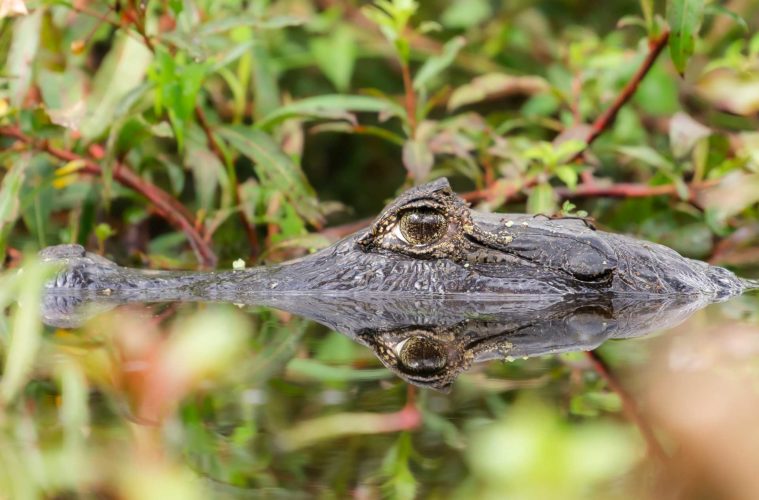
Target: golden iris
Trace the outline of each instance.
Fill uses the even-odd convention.
[[[399,355],[399,359],[401,363],[409,373],[420,375],[429,375],[434,374],[445,368],[448,360],[445,350],[440,343],[426,337],[416,336],[408,339],[401,348]]]
[[[441,213],[433,209],[427,208],[416,208],[407,211],[400,216],[400,230],[402,235],[410,244],[419,245],[434,243],[443,237],[447,229],[447,220]]]

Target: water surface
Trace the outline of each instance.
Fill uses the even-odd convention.
[[[128,474],[109,461],[119,455],[137,476],[148,462],[171,478],[191,478],[191,492],[238,499],[254,496],[405,497],[494,496],[518,492],[533,498],[560,497],[681,497],[689,492],[713,491],[720,495],[756,486],[751,468],[759,463],[756,418],[759,382],[759,297],[750,295],[711,305],[699,297],[645,299],[625,297],[509,298],[286,295],[241,297],[239,304],[143,302],[145,296],[46,296],[42,313],[47,326],[42,358],[55,367],[37,372],[25,396],[36,405],[16,425],[36,429],[36,445],[30,449],[18,435],[4,442],[0,460],[37,455],[77,460],[97,489],[97,475]],[[71,401],[72,386],[78,391],[85,434],[68,429],[61,401]],[[59,384],[61,365],[74,382]]]

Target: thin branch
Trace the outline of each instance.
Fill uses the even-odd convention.
[[[135,3],[130,2],[133,8],[131,13],[129,13],[129,17],[138,32],[143,39],[146,46],[151,52],[155,53],[155,47],[150,37],[147,33],[145,24],[144,19],[144,12],[141,12]]]
[[[367,218],[336,226],[329,227],[322,230],[318,233],[332,241],[338,240],[350,234],[365,228],[369,226],[373,222],[374,218]]]
[[[679,196],[678,186],[674,184],[652,186],[644,184],[634,183],[618,183],[607,185],[600,184],[595,182],[591,184],[583,184],[574,189],[561,187],[556,189],[557,196],[564,199],[603,197],[639,198],[657,196]],[[689,193],[689,201],[693,200],[697,192],[719,184],[720,179],[712,179],[701,182],[696,182],[686,185]]]
[[[611,390],[619,396],[622,404],[622,409],[625,415],[638,429],[647,444],[650,455],[662,462],[666,461],[667,455],[655,435],[653,431],[646,421],[642,417],[635,401],[627,391],[622,386],[603,358],[594,350],[592,351],[587,351],[586,355],[596,373],[603,379]]]
[[[620,109],[632,98],[641,82],[648,73],[662,51],[667,45],[669,37],[669,31],[665,30],[662,34],[649,42],[649,52],[639,68],[618,95],[611,105],[592,124],[585,141],[588,146],[594,142],[600,135],[612,125]],[[578,158],[583,154],[584,150],[577,153],[572,159],[573,160]]]
[[[196,229],[191,214],[167,192],[140,177],[125,164],[119,162],[113,172],[113,178],[121,184],[141,194],[152,204],[158,214],[186,235],[199,261],[203,267],[214,267],[217,261],[216,256],[211,248]],[[91,159],[77,154],[71,151],[55,147],[46,141],[35,141],[15,126],[0,127],[0,136],[12,138],[38,150],[43,151],[60,160],[68,162],[76,161],[81,162],[83,166],[76,172],[100,177],[104,173],[99,165]]]
[[[640,183],[623,183],[605,184],[595,181],[582,184],[573,189],[565,187],[556,187],[555,192],[560,199],[595,198],[607,197],[612,198],[641,198],[657,196],[680,196],[680,191],[677,185],[671,184],[653,186]],[[529,180],[521,186],[510,186],[498,189],[497,184],[493,187],[464,193],[460,196],[467,201],[472,202],[489,199],[495,196],[500,196],[511,198],[519,194],[520,190],[535,185],[535,180]],[[699,192],[719,184],[720,179],[711,179],[706,181],[689,183],[685,186],[689,193],[688,201],[693,201]]]

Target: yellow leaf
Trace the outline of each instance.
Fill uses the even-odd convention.
[[[86,166],[86,161],[82,159],[78,159],[69,162],[55,170],[55,177],[64,177],[76,172],[85,166]]]

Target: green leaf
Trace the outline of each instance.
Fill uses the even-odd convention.
[[[307,21],[303,18],[292,16],[280,16],[267,19],[263,19],[255,15],[245,14],[247,15],[239,15],[207,22],[200,25],[197,30],[193,34],[193,36],[202,38],[221,33],[240,27],[252,27],[263,30],[278,30],[283,28],[303,25]]]
[[[662,63],[656,63],[643,80],[635,93],[633,99],[636,105],[648,114],[655,116],[669,116],[680,110],[679,91],[677,80],[672,78],[671,74]]]
[[[622,28],[632,26],[638,26],[643,28],[647,30],[648,26],[645,20],[641,17],[632,15],[628,15],[621,18],[617,23],[617,28]]]
[[[273,67],[268,46],[262,36],[258,35],[255,39],[253,50],[253,60],[252,69],[255,99],[254,103],[256,120],[268,115],[281,107],[280,94],[278,84],[278,77]]]
[[[428,58],[419,70],[416,75],[413,82],[413,88],[418,91],[427,88],[431,80],[451,65],[461,49],[465,46],[466,40],[462,37],[455,37],[447,42],[443,48],[443,52],[439,55]]]
[[[254,46],[254,42],[251,40],[236,43],[233,47],[225,52],[220,54],[215,58],[213,64],[208,68],[208,73],[215,73],[220,71],[232,63],[244,56],[250,53],[250,49]]]
[[[311,51],[318,66],[325,75],[333,84],[338,91],[344,92],[349,89],[357,54],[357,46],[351,30],[343,26],[334,31],[330,36],[314,39],[311,43]]]
[[[415,13],[419,6],[417,2],[413,0],[376,0],[372,6],[365,6],[362,10],[363,15],[376,24],[385,37],[392,43],[395,48],[398,57],[403,64],[409,64],[410,48],[409,43],[406,37],[406,31],[411,17]]]
[[[156,53],[155,64],[150,68],[149,77],[156,84],[155,103],[156,111],[159,115],[165,107],[169,117],[179,149],[183,151],[187,127],[192,122],[198,94],[209,71],[209,63],[196,63],[188,60],[187,55],[181,52],[173,55],[161,47]]]
[[[88,80],[85,73],[79,68],[71,67],[63,71],[54,71],[44,68],[40,68],[37,73],[36,82],[41,91],[46,112],[53,123],[74,130],[78,130],[85,111],[85,99]]]
[[[541,183],[534,187],[530,193],[527,202],[527,213],[550,215],[556,212],[557,206],[557,197],[553,188],[549,183]]]
[[[618,152],[624,155],[660,169],[666,172],[670,172],[674,170],[674,164],[651,147],[645,146],[622,146],[617,148]]]
[[[679,112],[674,115],[670,121],[669,138],[671,151],[675,158],[682,158],[691,152],[698,142],[708,137],[711,133],[710,128],[698,122],[686,113]]]
[[[410,140],[405,143],[403,147],[402,154],[403,163],[409,174],[415,181],[420,182],[426,179],[432,169],[434,162],[434,156],[430,149],[426,141],[418,140]]]
[[[109,224],[105,223],[101,223],[96,226],[94,230],[96,238],[101,244],[107,239],[116,234],[116,232]]]
[[[393,447],[389,449],[382,462],[381,470],[386,479],[383,485],[383,490],[386,497],[401,500],[410,500],[416,498],[418,488],[417,481],[410,468],[411,457],[413,452],[412,444],[409,433],[403,432],[398,438]]]
[[[489,1],[485,0],[456,0],[443,11],[441,17],[441,21],[448,29],[464,29],[469,28],[483,22],[492,15],[492,8]]]
[[[92,84],[93,92],[87,99],[85,116],[81,123],[80,133],[88,141],[97,138],[113,123],[115,113],[120,106],[122,100],[128,96],[130,92],[142,83],[153,57],[151,52],[139,41],[123,32],[100,67]]]
[[[587,142],[579,139],[567,139],[555,146],[555,154],[557,162],[563,162],[568,161],[575,157],[579,153],[583,151],[587,148]]]
[[[653,30],[654,24],[654,0],[640,0],[641,8],[645,22],[645,24],[648,34],[651,35]]]
[[[255,163],[255,170],[262,186],[281,192],[294,207],[297,213],[304,219],[314,226],[320,226],[324,221],[314,192],[300,168],[285,154],[281,150],[271,137],[261,131],[240,126],[221,128],[219,134],[236,149]]]
[[[334,116],[334,112],[373,112],[395,116],[401,116],[405,114],[403,108],[391,101],[369,96],[345,95],[321,95],[296,101],[290,104],[277,108],[256,123],[256,127],[260,129],[267,129],[288,118],[295,116]]]
[[[568,165],[563,165],[555,168],[555,173],[558,178],[571,189],[573,189],[577,186],[578,180],[578,174],[576,170],[572,166]]]
[[[759,71],[748,71],[742,72],[726,69],[712,71],[701,77],[696,86],[699,94],[720,109],[736,114],[746,116],[754,116],[759,110]]]
[[[4,176],[0,190],[0,255],[5,255],[5,251],[7,243],[7,238],[19,214],[19,197],[29,160],[28,156],[23,156],[16,160],[14,165]]]
[[[452,94],[448,102],[448,109],[453,110],[466,105],[477,103],[489,98],[502,97],[513,95],[535,95],[549,90],[549,85],[543,78],[535,76],[517,76],[498,73],[489,73],[475,78],[469,83],[458,87]]]
[[[759,202],[759,174],[746,174],[744,175],[732,175],[722,178],[720,184],[700,193],[698,199],[704,208],[710,211],[713,219],[723,224],[726,219],[739,213],[748,207]]]
[[[36,57],[40,39],[40,30],[44,9],[39,8],[31,15],[24,16],[13,22],[13,32],[11,45],[8,54],[4,72],[10,76],[9,89],[11,103],[15,106],[21,106],[31,85],[34,66],[33,62]],[[4,28],[9,27],[4,24]]]
[[[208,211],[212,211],[215,205],[216,196],[219,185],[220,178],[224,175],[224,166],[216,155],[211,152],[206,146],[195,141],[189,141],[184,158],[185,165],[189,167],[193,174],[195,190],[197,195],[198,206]]]
[[[696,37],[700,29],[704,15],[704,0],[669,0],[667,4],[667,20],[670,26],[671,32],[669,40],[670,54],[676,69],[682,75],[689,59],[694,52]]]
[[[22,271],[23,277],[17,284],[17,304],[13,312],[12,332],[4,363],[3,375],[0,381],[0,401],[5,404],[13,400],[23,387],[32,371],[38,350],[41,343],[42,327],[39,316],[41,304],[41,296],[44,283],[49,279],[51,270],[49,266],[36,261],[26,260]]]
[[[712,3],[705,6],[705,14],[714,15],[723,15],[729,17],[738,26],[739,26],[744,33],[751,33],[748,24],[742,16],[722,5]]]

